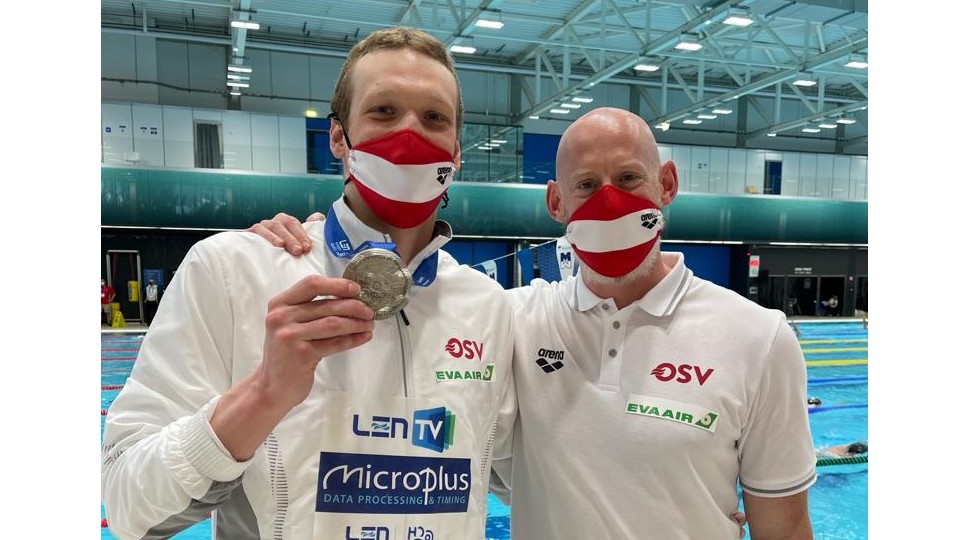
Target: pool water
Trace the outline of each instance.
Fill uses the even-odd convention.
[[[857,441],[868,442],[867,373],[867,331],[860,322],[813,322],[799,324],[801,346],[808,364],[808,395],[819,397],[821,406],[811,408],[810,423],[815,447],[820,448]],[[867,524],[868,464],[818,466],[818,480],[809,491],[809,507],[815,540],[867,540]],[[106,411],[120,390],[109,387],[123,384],[130,372],[143,335],[135,334],[103,334],[101,344],[101,408]],[[486,531],[487,540],[509,540],[509,508],[490,495]],[[177,540],[210,540],[211,526],[209,518],[172,537]],[[116,540],[107,527],[102,527],[102,540]],[[105,416],[101,415],[101,438]],[[101,506],[101,518],[105,517]]]

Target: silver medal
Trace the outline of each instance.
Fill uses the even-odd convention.
[[[357,282],[361,288],[358,298],[373,310],[375,319],[383,319],[393,315],[407,304],[408,296],[412,286],[412,276],[400,257],[393,251],[381,248],[369,248],[356,254],[346,267],[342,277]]]

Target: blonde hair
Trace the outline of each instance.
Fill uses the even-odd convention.
[[[394,27],[373,32],[353,47],[343,65],[337,80],[330,107],[332,112],[343,125],[347,125],[350,111],[352,86],[351,81],[353,69],[357,61],[367,54],[381,50],[389,50],[408,49],[438,61],[453,75],[457,88],[457,97],[456,124],[458,139],[462,128],[464,112],[460,82],[456,72],[453,58],[443,43],[430,34],[411,27]]]

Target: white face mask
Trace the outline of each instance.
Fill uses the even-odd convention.
[[[385,222],[395,227],[405,229],[420,225],[432,215],[437,208],[446,190],[453,181],[453,174],[456,170],[451,153],[435,145],[413,129],[402,129],[352,147],[349,152],[349,165],[350,177],[364,201],[377,216]]]
[[[624,276],[638,267],[646,260],[660,237],[663,225],[663,215],[658,205],[646,199],[606,184],[596,192],[571,214],[566,230],[566,236],[581,262],[600,275],[614,278]]]

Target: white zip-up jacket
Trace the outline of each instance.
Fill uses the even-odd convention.
[[[315,539],[314,522],[318,515],[336,521],[336,538],[367,537],[381,525],[391,527],[394,536],[405,538],[428,519],[443,520],[435,538],[483,539],[490,463],[497,437],[506,434],[513,418],[497,419],[516,407],[512,375],[513,313],[501,287],[482,273],[460,264],[439,248],[450,238],[449,224],[438,222],[435,240],[409,264],[416,281],[402,314],[376,322],[371,342],[321,361],[310,396],[286,415],[250,461],[235,462],[213,433],[208,421],[220,396],[261,363],[268,300],[311,273],[340,277],[354,250],[365,240],[384,241],[383,235],[363,225],[341,200],[336,201],[326,221],[306,225],[315,248],[302,257],[292,257],[251,232],[225,232],[196,243],[185,257],[144,340],[131,375],[107,413],[102,452],[102,495],[110,530],[122,539],[165,538],[213,514],[215,539]],[[389,484],[386,472],[368,477],[379,491],[349,493],[350,474],[332,488],[326,484],[338,469],[329,463],[332,455],[368,460],[366,467],[397,467]],[[435,488],[414,485],[434,472],[415,471],[405,462],[442,464],[438,477],[457,469],[456,481]],[[383,403],[409,404],[410,419],[392,413],[387,423],[376,408]],[[374,406],[341,411],[345,399],[373,400]],[[441,506],[417,515],[421,508],[402,504],[426,504],[426,500]],[[364,451],[345,453],[344,445],[367,444]],[[407,451],[419,457],[396,456]],[[424,421],[424,411],[435,415]]]

